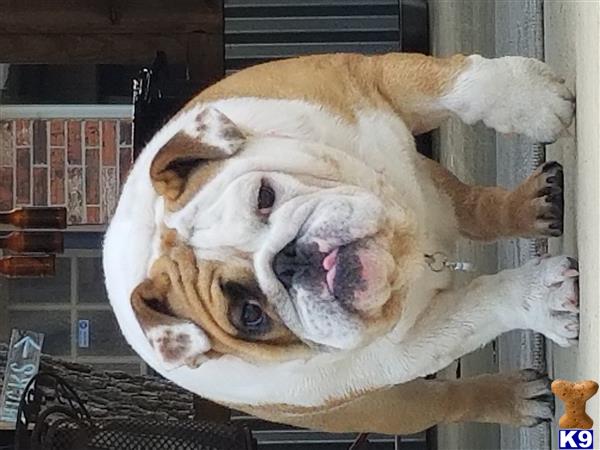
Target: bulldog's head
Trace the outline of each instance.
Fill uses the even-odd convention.
[[[415,227],[410,214],[382,176],[357,159],[340,150],[319,143],[282,136],[251,135],[214,108],[184,111],[181,125],[156,154],[149,173],[154,187],[164,200],[163,245],[148,278],[132,294],[132,304],[142,328],[165,364],[197,366],[204,358],[232,354],[252,361],[286,359],[305,352],[344,351],[360,348],[389,330],[399,319],[410,279],[418,262]]]

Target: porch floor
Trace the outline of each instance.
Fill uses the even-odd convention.
[[[455,364],[444,371],[443,376],[455,378],[458,368],[462,377],[484,372],[531,366],[547,370],[552,378],[565,378],[571,380],[600,379],[599,337],[600,319],[599,277],[600,273],[599,185],[600,109],[599,79],[600,3],[581,0],[527,0],[513,1],[429,0],[433,54],[444,56],[459,52],[465,54],[478,53],[488,57],[510,55],[534,56],[546,60],[577,94],[577,112],[576,125],[571,127],[572,136],[562,138],[554,144],[546,147],[535,145],[523,138],[501,136],[479,124],[473,127],[463,125],[457,120],[451,120],[436,133],[434,150],[442,162],[466,182],[512,187],[525,177],[544,158],[561,162],[565,170],[565,232],[562,238],[543,241],[516,240],[487,245],[470,242],[463,242],[457,250],[462,257],[472,259],[483,273],[492,273],[504,268],[517,266],[546,244],[550,254],[566,254],[579,257],[581,274],[581,336],[578,348],[562,349],[530,333],[514,332],[481,350],[461,359],[460,368]],[[556,448],[557,426],[554,422],[523,430],[493,425],[467,424],[438,427],[438,449],[543,449]],[[596,421],[596,429],[600,421],[600,404],[597,396],[588,403],[588,412]],[[562,405],[557,402],[557,419],[562,413]]]

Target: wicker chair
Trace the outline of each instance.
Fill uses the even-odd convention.
[[[230,424],[185,419],[171,420],[117,418],[105,419],[92,419],[78,395],[63,379],[53,374],[40,372],[27,386],[19,407],[16,431],[16,450],[129,450],[152,449],[187,450],[256,450],[256,443],[248,429]]]

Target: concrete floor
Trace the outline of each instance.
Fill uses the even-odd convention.
[[[516,1],[494,0],[430,0],[430,10],[433,53],[439,55],[478,53],[487,56],[521,55],[544,58],[578,95],[576,126],[571,129],[573,136],[562,138],[555,144],[545,149],[519,137],[506,138],[480,125],[469,127],[454,119],[442,127],[434,138],[439,159],[464,181],[481,184],[498,184],[511,188],[527,176],[544,158],[558,160],[564,165],[566,180],[565,205],[565,233],[563,238],[546,241],[516,240],[489,245],[464,242],[458,248],[459,256],[475,262],[481,272],[492,273],[503,268],[518,266],[531,257],[534,252],[547,249],[553,254],[565,253],[579,256],[581,266],[582,328],[579,349],[560,349],[531,333],[515,332],[466,357],[443,372],[444,377],[467,376],[482,372],[524,367],[546,368],[553,377],[573,380],[600,379],[599,349],[600,291],[598,279],[600,274],[599,183],[600,166],[598,155],[600,144],[599,93],[600,43],[600,0],[522,0]],[[556,448],[557,427],[555,423],[525,430],[489,425],[465,424],[439,427],[439,449],[541,449]],[[588,404],[588,411],[597,424],[600,420],[600,407],[597,397]],[[561,414],[560,404],[557,416]]]

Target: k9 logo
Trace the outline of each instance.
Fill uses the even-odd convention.
[[[565,429],[559,429],[559,449],[593,449],[593,430]]]

